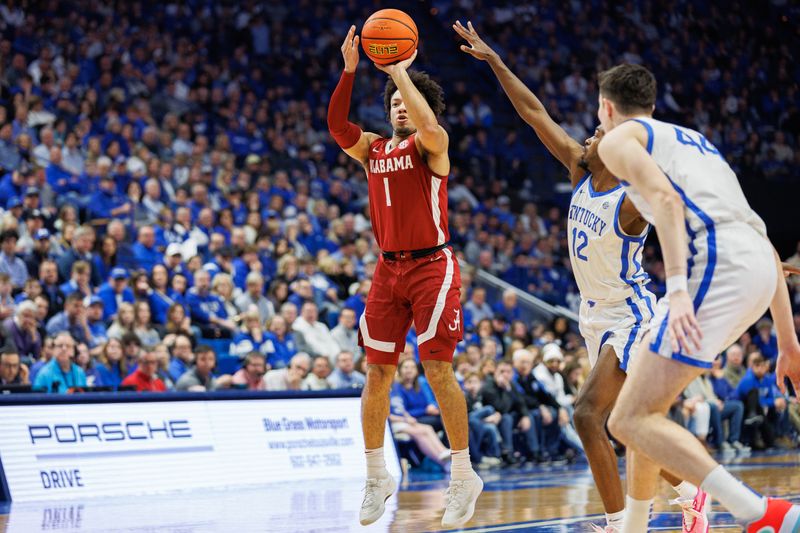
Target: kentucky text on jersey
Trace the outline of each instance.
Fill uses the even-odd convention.
[[[569,219],[584,224],[587,228],[601,236],[607,225],[600,217],[591,211],[580,206],[572,205],[569,212]]]
[[[410,155],[406,155],[402,156],[383,159],[369,159],[370,173],[383,173],[394,172],[398,170],[414,169],[412,159]]]

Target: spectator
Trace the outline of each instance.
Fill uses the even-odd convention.
[[[236,298],[235,303],[238,309],[242,313],[248,311],[251,307],[255,307],[259,314],[260,322],[263,323],[270,318],[275,315],[275,309],[272,303],[263,295],[264,285],[263,276],[257,272],[250,272],[246,278],[246,291]]]
[[[571,395],[566,394],[563,377],[560,372],[560,368],[564,361],[563,353],[560,347],[556,343],[551,343],[544,346],[542,363],[536,366],[533,372],[534,376],[544,387],[550,395],[554,397],[560,406],[570,408],[575,400]]]
[[[98,359],[100,364],[95,367],[96,379],[96,385],[101,386],[111,386],[116,390],[129,373],[128,367],[124,357],[122,341],[117,338],[109,338],[103,346]]]
[[[338,344],[332,336],[330,331],[326,325],[318,320],[318,312],[316,304],[312,302],[305,302],[301,309],[301,314],[294,322],[292,329],[296,336],[299,350],[307,352],[312,355],[326,355],[333,362],[340,349]]]
[[[65,298],[59,287],[58,280],[58,272],[56,262],[49,260],[45,260],[40,264],[39,277],[43,293],[47,297],[49,304],[49,313],[48,318],[50,318],[63,308]]]
[[[303,383],[303,390],[328,390],[332,388],[327,379],[331,372],[331,367],[330,360],[325,356],[317,356],[313,358],[311,370],[304,380]]]
[[[55,350],[53,359],[41,368],[37,375],[33,386],[37,389],[42,389],[46,392],[63,393],[74,387],[83,387],[87,385],[85,372],[73,361],[76,345],[72,336],[65,330],[56,335],[54,344]]]
[[[498,466],[503,463],[500,459],[501,454],[499,425],[502,420],[502,415],[494,410],[492,406],[483,404],[481,392],[483,384],[478,373],[474,372],[469,372],[464,375],[464,388],[471,436],[470,449],[478,452],[482,457],[478,462],[480,467],[487,467]]]
[[[229,352],[232,356],[243,357],[249,353],[255,351],[267,355],[272,346],[271,340],[267,338],[267,333],[262,329],[259,312],[254,307],[248,311],[243,313],[242,320],[242,327],[234,336],[229,349]]]
[[[154,266],[151,272],[150,283],[151,290],[148,295],[148,303],[153,316],[152,319],[153,323],[162,326],[166,325],[168,309],[176,302],[168,295],[169,289],[169,274],[165,265],[159,264]]]
[[[515,454],[513,434],[516,427],[523,433],[526,448],[517,451],[523,457],[537,461],[542,459],[539,438],[538,417],[531,415],[527,408],[523,397],[512,385],[512,379],[513,373],[511,364],[504,360],[500,360],[496,364],[494,374],[486,376],[483,386],[483,403],[492,407],[502,416],[499,428],[502,440],[501,445],[503,461],[507,464],[513,464],[518,463],[520,459]]]
[[[778,353],[777,339],[776,335],[772,333],[773,325],[772,321],[768,318],[762,318],[756,325],[757,335],[752,340],[753,344],[758,348],[761,353],[770,363],[773,368],[777,359]]]
[[[153,347],[161,342],[161,337],[157,330],[152,327],[150,307],[146,301],[139,301],[134,304],[134,314],[133,331],[139,338],[144,346]]]
[[[494,307],[494,317],[501,317],[508,323],[521,319],[521,309],[518,304],[517,292],[513,289],[507,289],[503,292],[501,302],[498,302]]]
[[[133,332],[135,325],[135,308],[131,303],[123,302],[119,304],[116,316],[107,332],[109,338],[115,338],[122,339],[125,335]]]
[[[180,377],[176,383],[176,390],[183,391],[198,392],[211,391],[230,387],[232,380],[231,375],[223,375],[215,378],[212,373],[216,365],[216,356],[212,348],[206,345],[199,345],[196,350],[196,358],[194,366]]]
[[[85,308],[87,322],[89,330],[91,334],[90,342],[88,345],[93,354],[98,353],[104,343],[108,340],[108,336],[105,324],[103,320],[103,302],[100,297],[93,295],[84,298],[83,304]]]
[[[58,259],[58,272],[61,279],[66,280],[70,278],[73,264],[77,261],[86,261],[90,266],[93,262],[93,255],[91,251],[93,249],[95,240],[95,231],[89,226],[81,226],[75,230],[72,240],[72,246]]]
[[[25,263],[28,271],[29,276],[39,274],[42,263],[47,260],[51,260],[53,256],[51,253],[51,235],[49,231],[43,228],[38,230],[32,235],[33,239],[33,245],[32,249],[24,258]]]
[[[24,261],[16,255],[17,242],[19,237],[16,230],[5,230],[0,235],[0,273],[4,273],[9,276],[12,286],[17,289],[21,289],[28,278],[28,272],[27,267]]]
[[[169,376],[176,384],[180,377],[189,370],[194,362],[195,357],[192,348],[192,343],[190,337],[184,334],[178,333],[175,337],[172,347],[172,356],[168,371]]]
[[[124,302],[131,304],[135,301],[134,295],[132,290],[127,284],[129,276],[127,270],[121,267],[116,267],[111,270],[109,278],[107,282],[100,286],[98,295],[103,301],[103,306],[104,310],[103,319],[107,321],[116,318],[119,306]]]
[[[212,283],[212,293],[220,298],[223,303],[226,314],[230,317],[232,322],[235,322],[239,312],[233,300],[234,286],[231,276],[223,271],[214,275]]]
[[[717,357],[713,362],[710,372],[709,379],[716,397],[726,403],[731,402],[736,402],[742,405],[742,420],[744,415],[744,406],[738,397],[736,390],[725,377],[722,367],[722,361],[721,357]],[[728,427],[729,431],[729,441],[735,450],[741,452],[747,452],[751,449],[741,442],[742,421],[737,424],[730,423]]]
[[[307,353],[299,352],[292,357],[288,366],[289,367],[268,371],[265,377],[267,390],[272,391],[301,390],[303,381],[310,370],[311,358]]]
[[[158,362],[157,375],[159,379],[164,382],[165,386],[168,391],[175,389],[175,383],[169,375],[170,357],[170,353],[168,348],[165,344],[161,343],[154,347],[152,351],[156,356]]]
[[[3,324],[4,331],[10,338],[15,348],[15,352],[19,356],[31,361],[35,361],[40,358],[42,347],[42,339],[37,327],[36,313],[37,309],[36,304],[29,300],[25,300],[16,309],[14,317],[7,319]]]
[[[761,355],[756,353],[750,361],[751,365],[737,387],[738,396],[745,406],[745,421],[753,422],[753,426],[760,426],[760,436],[756,434],[752,436],[751,446],[755,449],[771,448],[775,445],[777,428],[779,424],[781,416],[786,409],[787,403],[784,397],[780,396],[776,386],[774,376],[769,373],[770,362]],[[758,417],[762,417],[764,423],[760,424]]]
[[[156,354],[151,351],[142,351],[139,356],[137,369],[122,381],[121,386],[134,386],[137,392],[166,392],[166,385],[159,377],[157,373],[158,369],[158,360]]]
[[[88,321],[88,317],[83,304],[83,296],[76,292],[67,297],[64,306],[64,310],[51,318],[46,325],[46,330],[48,335],[53,336],[61,332],[68,332],[71,336],[73,349],[75,345],[75,341],[91,345],[93,340]]]
[[[59,287],[60,292],[66,297],[74,293],[78,294],[83,298],[88,296],[93,293],[91,286],[91,266],[85,261],[80,260],[73,263],[71,268],[70,279]]]
[[[358,343],[358,332],[356,328],[356,315],[354,310],[346,307],[339,312],[338,325],[331,330],[331,335],[338,345],[341,350],[350,352],[356,356],[361,354],[361,349]]]
[[[724,376],[733,388],[736,388],[746,373],[746,369],[743,364],[744,354],[742,347],[738,344],[734,344],[726,350],[726,360],[723,372]]]
[[[365,376],[361,373],[355,370],[354,359],[354,353],[347,351],[341,351],[336,357],[336,367],[327,379],[333,389],[356,388],[362,388],[365,384]]]
[[[255,351],[252,351],[245,356],[243,366],[232,376],[232,384],[248,390],[257,390],[262,391],[267,390],[266,383],[264,377],[267,371],[266,364],[266,359],[263,354]]]
[[[187,292],[186,302],[190,310],[192,322],[200,327],[202,333],[205,338],[231,338],[236,328],[234,323],[230,320],[226,311],[224,302],[217,295],[210,293],[210,276],[207,271],[201,269],[194,274],[195,286]]]
[[[9,385],[26,385],[30,384],[29,377],[29,369],[25,364],[21,363],[19,354],[12,352],[0,352],[0,386]]]
[[[486,301],[486,290],[482,287],[474,287],[469,301],[464,306],[464,325],[465,329],[470,330],[481,321],[485,319],[493,320],[494,316],[492,309]]]

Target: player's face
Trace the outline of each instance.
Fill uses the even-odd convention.
[[[593,136],[585,140],[583,147],[583,153],[580,162],[580,166],[595,173],[599,173],[603,168],[603,164],[598,155],[598,147],[599,141],[603,138],[605,131],[604,127],[601,125],[596,128]]]
[[[416,132],[416,128],[408,114],[406,107],[398,89],[392,96],[390,103],[390,123],[396,136],[402,137],[406,137]]]

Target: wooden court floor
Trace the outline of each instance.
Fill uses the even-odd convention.
[[[364,528],[358,524],[358,510],[361,502],[363,481],[357,479],[281,484],[264,481],[263,485],[242,488],[68,501],[0,504],[0,532],[29,533],[44,531],[105,533],[124,532],[217,533],[276,532],[409,532],[442,531],[440,523],[447,481],[442,475],[413,472],[403,481],[399,494],[388,501],[385,515],[373,525]],[[485,482],[485,490],[478,502],[475,516],[462,530],[472,532],[589,532],[591,522],[602,523],[602,508],[587,465],[579,463],[567,466],[506,469],[480,472]],[[800,503],[800,453],[793,451],[730,458],[727,465],[749,485],[766,494],[787,497]],[[664,482],[656,503],[652,531],[680,531],[681,514],[677,508],[668,505],[667,500],[674,497],[673,491]],[[712,512],[713,532],[739,531],[728,514],[715,507]]]

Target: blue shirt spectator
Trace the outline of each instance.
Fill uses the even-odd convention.
[[[132,303],[136,300],[132,290],[127,283],[129,276],[128,271],[120,267],[115,267],[111,272],[109,280],[100,287],[97,296],[103,301],[103,320],[107,321],[111,319],[116,315],[119,304],[123,302]]]
[[[70,387],[86,387],[86,374],[72,359],[75,348],[75,342],[69,334],[58,334],[55,339],[55,352],[53,358],[39,370],[33,383],[33,387],[37,389],[43,389],[48,392],[66,393]]]

